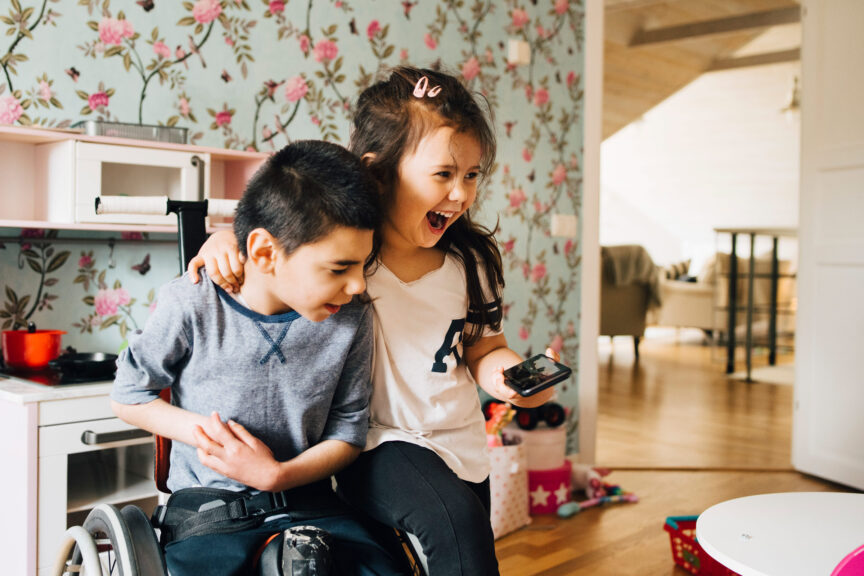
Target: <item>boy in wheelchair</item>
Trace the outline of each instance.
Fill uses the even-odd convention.
[[[332,490],[329,477],[355,459],[364,445],[367,431],[372,345],[372,309],[364,299],[364,267],[373,252],[373,232],[380,222],[377,187],[357,158],[335,144],[307,141],[291,144],[270,158],[252,179],[237,209],[233,227],[245,261],[245,281],[239,294],[228,294],[204,277],[197,285],[182,277],[164,286],[144,331],[134,336],[120,357],[112,397],[114,413],[127,422],[173,440],[168,485],[173,495],[154,515],[154,525],[160,529],[170,575],[251,573],[254,558],[263,550],[259,574],[325,574],[331,563],[335,574],[402,574],[402,564],[376,542],[366,525],[340,502]],[[171,403],[161,400],[159,392],[170,387]]]

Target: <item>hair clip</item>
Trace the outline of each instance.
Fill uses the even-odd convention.
[[[441,86],[435,86],[427,91],[428,85],[428,79],[426,76],[422,76],[415,85],[413,92],[413,96],[417,98],[422,98],[426,96],[433,98],[439,94],[441,90]]]

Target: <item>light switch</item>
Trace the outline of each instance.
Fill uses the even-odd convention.
[[[531,60],[531,52],[530,45],[525,41],[517,39],[509,39],[508,44],[508,63],[512,65],[521,66],[526,66],[530,64]]]
[[[574,238],[578,235],[578,221],[576,215],[568,214],[553,214],[551,218],[551,228],[550,232],[552,237]]]

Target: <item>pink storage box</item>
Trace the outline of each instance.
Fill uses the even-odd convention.
[[[556,513],[559,506],[572,500],[571,477],[572,463],[566,459],[560,467],[542,470],[528,470],[528,476],[530,511],[530,515],[551,514]]]

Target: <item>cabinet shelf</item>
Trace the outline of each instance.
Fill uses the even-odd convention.
[[[151,234],[177,235],[178,231],[177,225],[157,225],[106,223],[62,223],[39,220],[8,220],[0,219],[0,229],[39,229],[68,231],[73,233],[108,232],[137,232]],[[229,223],[214,223],[207,227],[207,232],[211,233],[220,230],[230,230],[233,226]]]

